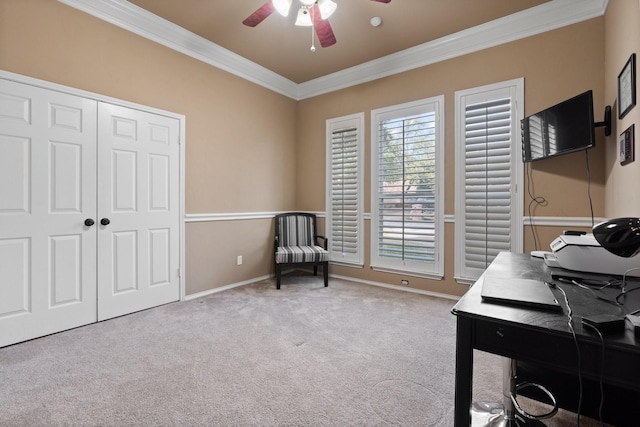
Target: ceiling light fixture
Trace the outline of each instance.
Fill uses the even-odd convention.
[[[337,8],[337,4],[334,1],[330,0],[318,0],[318,7],[320,11],[321,17],[323,20],[327,19],[334,13]]]
[[[292,1],[293,0],[272,0],[273,7],[274,7],[277,12],[281,15],[285,17],[288,16],[289,11],[291,7]]]
[[[332,0],[298,0],[300,6],[296,18],[295,25],[300,26],[312,27],[312,42],[311,51],[315,51],[315,47],[313,44],[313,34],[317,35],[320,45],[324,48],[334,45],[337,42],[328,18],[333,15],[337,8],[337,4]],[[284,17],[288,16],[294,0],[266,0],[266,2],[241,22],[248,27],[255,27],[262,22],[275,11]],[[390,3],[392,0],[370,0],[379,3]]]
[[[310,15],[309,8],[308,8],[304,6],[301,6],[298,12],[298,14],[295,23],[296,26],[312,26],[311,13]]]
[[[337,4],[331,0],[299,0],[301,4],[296,20],[295,25],[300,26],[313,26],[313,21],[310,12],[313,7],[317,5],[322,20],[326,20],[334,13],[337,8]],[[274,0],[274,7],[277,0]],[[278,0],[282,2],[287,0]]]

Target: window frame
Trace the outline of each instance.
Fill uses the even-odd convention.
[[[463,90],[455,92],[455,241],[454,277],[457,282],[470,284],[479,278],[484,270],[467,266],[465,257],[466,243],[465,224],[466,190],[465,186],[466,174],[466,116],[465,111],[467,106],[492,100],[503,99],[507,96],[511,98],[511,160],[510,165],[511,189],[512,193],[510,208],[511,212],[510,235],[510,251],[522,253],[523,247],[523,180],[522,143],[520,128],[521,121],[524,116],[524,78],[510,80]]]
[[[326,120],[326,218],[325,233],[329,241],[329,259],[331,263],[363,268],[364,262],[364,173],[364,112],[354,114],[347,115]],[[357,192],[356,245],[356,252],[352,254],[336,253],[332,248],[333,235],[332,230],[334,220],[333,211],[333,164],[332,160],[333,150],[333,133],[338,130],[342,130],[355,127],[356,131]]]
[[[445,139],[444,108],[444,95],[440,95],[415,101],[372,110],[370,114],[371,138],[371,189],[370,265],[372,269],[380,271],[441,280],[444,275],[444,185],[444,143]],[[433,262],[423,262],[393,259],[380,256],[378,251],[379,243],[378,231],[379,227],[378,179],[379,157],[379,123],[383,120],[402,118],[427,113],[435,113],[435,155],[434,172],[435,176],[434,195],[434,247],[435,253]]]

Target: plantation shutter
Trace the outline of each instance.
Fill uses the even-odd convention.
[[[512,98],[503,98],[469,105],[464,109],[465,149],[464,173],[465,193],[464,226],[464,259],[465,269],[479,269],[483,271],[493,260],[500,251],[510,251],[512,246],[511,224],[512,216],[512,176],[511,169],[513,142],[512,137]]]
[[[436,156],[435,113],[431,112],[425,114],[386,120],[379,122],[378,177],[377,201],[378,207],[378,257],[406,261],[433,262],[436,255],[435,227],[436,223],[435,198],[435,172]]]
[[[332,260],[359,261],[359,219],[360,215],[359,208],[359,193],[358,134],[358,129],[354,127],[344,129],[334,130],[331,135],[331,174],[330,207],[331,228],[329,242]]]

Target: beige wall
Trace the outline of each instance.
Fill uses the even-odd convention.
[[[605,99],[607,103],[613,106],[613,129],[611,137],[607,138],[606,163],[606,183],[605,216],[611,218],[629,216],[635,217],[640,216],[640,192],[637,187],[640,182],[640,153],[637,152],[640,135],[640,106],[635,106],[622,120],[618,120],[617,85],[617,77],[628,59],[632,53],[636,53],[636,70],[640,63],[640,4],[639,0],[610,0],[605,18],[605,34],[606,46],[605,69]],[[633,124],[635,124],[636,154],[636,161],[622,166],[618,160],[618,136]],[[636,88],[636,96],[640,95]],[[637,80],[636,85],[640,87]]]
[[[455,91],[522,77],[525,79],[525,114],[531,114],[589,89],[594,91],[594,101],[597,117],[603,114],[604,18],[599,18],[486,50],[300,102],[298,113],[298,163],[305,163],[305,168],[298,170],[298,177],[302,184],[297,188],[296,199],[300,210],[325,211],[325,121],[330,118],[365,111],[366,170],[365,211],[370,213],[370,129],[370,113],[372,109],[444,94],[445,98],[445,188],[445,214],[454,216],[454,95]],[[577,153],[543,161],[531,163],[534,194],[545,198],[548,204],[534,208],[533,216],[562,217],[591,217],[586,182],[587,171],[584,153]],[[332,273],[368,280],[399,285],[401,279],[408,278],[412,287],[437,292],[460,295],[469,288],[453,281],[454,225],[447,222],[445,229],[445,277],[442,281],[407,277],[374,271],[369,268],[368,246],[369,242],[369,221],[365,222],[367,229],[364,269],[332,266]],[[588,151],[591,174],[591,195],[596,216],[603,216],[604,184],[604,156],[603,131],[597,130],[598,139],[596,148]],[[548,250],[549,244],[560,232],[554,227],[537,227],[540,248]],[[525,250],[533,250],[530,229],[525,227]],[[525,196],[525,207],[530,200]]]
[[[130,33],[52,0],[0,0],[0,69],[186,115],[186,214],[204,213],[267,212],[290,210],[324,211],[325,148],[324,132],[326,119],[362,111],[366,112],[366,205],[369,212],[369,114],[372,109],[441,94],[445,95],[446,129],[446,214],[454,215],[453,93],[458,90],[520,77],[525,77],[525,114],[532,113],[588,89],[594,89],[596,120],[601,115],[605,102],[612,103],[615,97],[611,84],[631,51],[638,51],[638,0],[618,0],[610,2],[607,16],[340,91],[297,102]],[[272,220],[194,222],[186,224],[187,295],[271,274]],[[535,207],[534,216],[565,217],[589,217],[584,154],[580,153],[531,164],[535,194],[547,198],[548,205]],[[638,177],[637,162],[623,168],[615,163],[613,145],[599,136],[597,148],[589,151],[592,180],[591,190],[596,216],[612,215],[622,209],[617,182]],[[446,223],[445,281],[411,279],[412,287],[458,295],[468,288],[453,282],[453,223]],[[401,277],[370,271],[367,257],[364,270],[332,266],[330,272],[368,280],[397,284]],[[553,227],[537,227],[544,248],[559,232]],[[640,110],[635,108],[614,133],[636,121]],[[525,251],[533,248],[529,227],[525,228]],[[636,216],[640,201],[636,192],[633,212]],[[236,255],[243,255],[243,266],[236,266]],[[618,37],[624,47],[618,52]]]
[[[187,214],[281,211],[294,209],[295,154],[295,127],[296,102],[292,100],[102,21],[53,0],[0,0],[0,69],[186,115],[186,134],[185,209]],[[271,260],[263,255],[272,250],[271,223],[258,220],[254,223],[231,221],[186,224],[186,293],[190,294],[268,274],[271,270]],[[244,255],[243,266],[236,266],[236,255]],[[243,253],[228,253],[227,247],[239,251]]]

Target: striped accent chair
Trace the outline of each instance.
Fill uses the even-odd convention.
[[[294,212],[275,215],[275,271],[278,290],[281,285],[281,274],[283,266],[292,266],[313,265],[313,271],[316,276],[318,266],[322,264],[324,277],[324,286],[328,287],[328,265],[329,255],[327,250],[328,242],[326,238],[317,234],[316,221],[316,215],[307,213]],[[319,246],[319,239],[323,240],[323,246]]]

